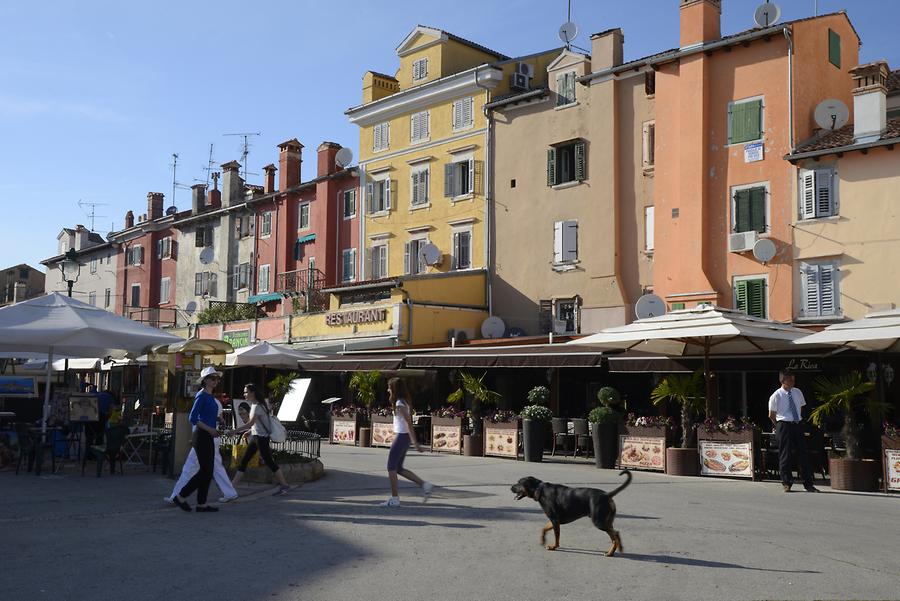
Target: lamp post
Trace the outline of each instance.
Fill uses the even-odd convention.
[[[73,284],[77,281],[80,274],[80,264],[77,259],[77,253],[74,248],[70,248],[65,254],[65,258],[60,263],[59,268],[62,274],[63,278],[67,283],[68,289],[68,297],[72,297]]]

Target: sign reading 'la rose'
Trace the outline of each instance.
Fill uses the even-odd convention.
[[[369,323],[387,320],[387,308],[377,308],[375,309],[368,309],[343,312],[327,313],[325,316],[326,325],[331,326],[336,326]]]

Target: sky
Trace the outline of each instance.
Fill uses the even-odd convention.
[[[9,0],[0,4],[0,141],[0,205],[7,209],[0,226],[0,268],[25,263],[42,270],[40,261],[56,254],[59,230],[81,224],[91,227],[91,203],[96,203],[94,230],[102,235],[123,227],[125,212],[146,213],[146,192],[165,192],[167,208],[172,204],[172,154],[178,153],[176,207],[190,207],[190,185],[205,181],[211,143],[216,164],[240,159],[242,138],[225,133],[260,132],[249,138],[248,183],[262,184],[262,166],[277,161],[277,144],[295,136],[305,145],[304,180],[314,177],[316,147],[325,139],[351,148],[358,156],[358,129],[348,123],[344,110],[360,103],[362,76],[368,69],[391,74],[399,67],[395,48],[417,24],[440,28],[514,57],[560,46],[556,32],[567,16],[567,0],[455,0],[451,11],[446,0],[241,1],[157,0],[149,2],[47,0],[27,3]],[[626,61],[678,46],[678,0],[572,0],[572,18],[580,29],[574,45],[590,49],[589,34],[615,27],[624,29]],[[900,18],[900,1],[882,0],[780,0],[784,21],[809,16],[846,9],[862,39],[861,62],[885,58],[893,68],[900,68],[900,46],[894,38]],[[722,35],[752,28],[754,8],[764,0],[723,0]]]

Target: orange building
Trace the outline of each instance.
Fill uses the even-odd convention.
[[[665,300],[671,310],[707,303],[744,310],[749,314],[784,322],[791,321],[794,283],[792,224],[797,216],[794,195],[796,172],[782,157],[815,131],[814,108],[824,99],[835,98],[852,105],[850,68],[858,64],[859,38],[844,11],[787,22],[723,37],[720,31],[721,2],[717,0],[680,0],[680,48],[651,58],[656,73],[654,292]],[[774,257],[764,262],[765,253],[752,251],[763,238],[774,243]]]

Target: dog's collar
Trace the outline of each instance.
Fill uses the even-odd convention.
[[[544,486],[544,482],[542,482],[535,488],[534,493],[534,497],[533,497],[535,501],[539,501],[539,499],[541,495],[542,489]]]

